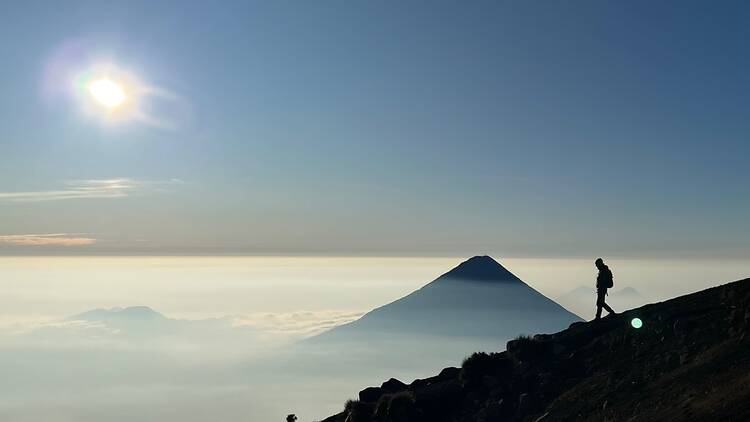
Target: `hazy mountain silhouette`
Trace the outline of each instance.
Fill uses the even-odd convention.
[[[116,330],[116,333],[121,336],[148,338],[167,335],[175,333],[186,324],[182,321],[171,319],[147,306],[134,306],[122,308],[118,307],[107,309],[99,308],[69,317],[67,320],[72,321],[83,321],[102,324],[110,329]]]
[[[530,287],[489,256],[477,256],[466,261],[419,289],[393,302],[373,310],[355,321],[334,328],[305,341],[298,353],[302,361],[309,362],[313,355],[320,361],[306,365],[321,368],[320,375],[331,377],[330,368],[335,365],[338,376],[349,381],[356,379],[376,379],[386,375],[407,378],[422,377],[440,368],[462,359],[477,349],[499,348],[508,340],[520,334],[557,331],[581,319]]]
[[[145,306],[133,306],[124,308],[118,307],[106,309],[101,308],[88,311],[66,318],[70,320],[99,321],[104,322],[129,321],[139,321],[150,322],[167,320],[165,316],[149,307]]]
[[[594,286],[588,287],[584,286],[580,286],[575,289],[557,298],[557,302],[576,313],[588,318],[592,318],[595,312],[596,290]],[[638,307],[647,303],[648,299],[634,288],[629,286],[618,290],[610,291],[607,297],[607,301],[616,311]]]
[[[344,340],[374,342],[379,340],[373,336],[412,335],[428,335],[446,337],[478,337],[491,338],[504,341],[520,333],[555,331],[581,319],[530,287],[489,256],[476,256],[464,262],[418,290],[402,298],[374,310],[355,321],[335,328],[318,336],[318,340]]]
[[[631,287],[627,287],[615,292],[612,294],[619,297],[628,298],[644,299],[644,296],[639,293],[635,288]]]
[[[168,336],[178,336],[184,339],[211,336],[231,335],[241,329],[247,333],[248,329],[234,328],[230,317],[195,320],[177,319],[170,318],[147,306],[131,306],[123,308],[119,307],[106,309],[101,308],[88,311],[66,318],[70,322],[83,321],[105,327],[113,331],[117,336],[130,338],[153,339]]]
[[[409,385],[392,378],[379,386],[361,390],[358,401],[347,402],[345,411],[322,422],[384,422],[567,421],[595,422],[602,421],[750,421],[750,385],[747,375],[750,371],[750,335],[750,279],[746,279],[586,323],[580,322],[559,333],[519,338],[507,343],[506,351],[495,353],[476,353],[464,361],[462,368],[446,368],[436,376],[416,380]],[[632,324],[634,317],[643,321],[639,330]]]

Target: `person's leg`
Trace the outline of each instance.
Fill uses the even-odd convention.
[[[606,302],[607,289],[602,289],[601,294],[601,305],[606,311],[607,309],[608,314],[615,314],[614,310],[609,306]]]
[[[604,303],[604,291],[600,289],[597,289],[597,299],[596,304],[597,308],[596,317],[595,319],[598,320],[602,317],[601,316],[603,306],[607,306]]]

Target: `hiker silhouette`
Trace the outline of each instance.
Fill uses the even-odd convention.
[[[604,301],[607,294],[607,289],[612,288],[613,286],[613,276],[611,271],[607,265],[605,265],[602,257],[595,260],[595,265],[599,271],[596,282],[597,294],[597,299],[596,303],[597,309],[595,321],[601,318],[602,309],[607,310],[608,314],[615,314],[614,310]]]

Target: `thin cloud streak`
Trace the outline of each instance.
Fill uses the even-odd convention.
[[[0,235],[0,243],[22,246],[63,246],[67,247],[84,246],[90,245],[96,243],[96,238],[86,237],[77,234],[57,233],[52,234],[29,234],[7,235]]]
[[[56,190],[30,191],[20,192],[0,192],[0,200],[4,200],[16,202],[32,202],[83,199],[121,198],[147,191],[163,191],[167,187],[181,183],[180,179],[171,179],[163,181],[145,181],[126,178],[115,178],[111,179],[95,179],[70,181],[66,183],[67,188]]]
[[[355,320],[361,317],[365,313],[361,311],[329,310],[320,310],[316,311],[304,311],[285,313],[264,313],[240,315],[232,317],[232,327],[252,327],[261,332],[305,337],[317,334],[326,330]]]

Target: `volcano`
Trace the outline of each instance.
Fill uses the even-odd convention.
[[[365,353],[377,360],[383,356],[399,356],[395,360],[404,365],[416,365],[426,369],[439,362],[452,362],[461,359],[478,348],[496,347],[519,335],[530,333],[558,331],[581,319],[529,286],[492,258],[488,256],[475,256],[405,297],[375,309],[355,321],[332,329],[308,340],[313,344],[333,345],[338,350],[360,350],[352,353]]]

